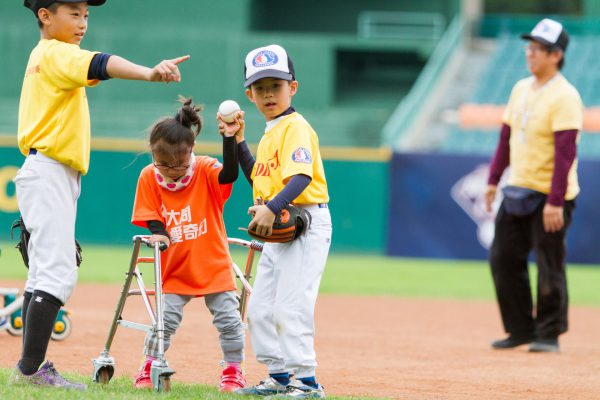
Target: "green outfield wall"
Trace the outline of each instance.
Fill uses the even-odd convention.
[[[244,96],[243,60],[248,51],[259,46],[277,43],[285,47],[293,58],[300,87],[293,104],[306,116],[318,133],[322,144],[333,146],[380,147],[382,127],[396,106],[409,91],[436,44],[437,38],[403,31],[388,35],[365,36],[359,33],[359,19],[365,13],[380,12],[389,13],[408,12],[439,16],[443,27],[457,11],[459,1],[427,2],[416,0],[347,0],[342,1],[248,0],[203,1],[193,0],[162,1],[158,0],[109,0],[103,7],[90,7],[89,27],[80,47],[123,56],[137,63],[152,66],[164,59],[190,53],[191,59],[180,66],[183,78],[182,83],[168,85],[112,80],[87,91],[90,102],[93,132],[95,136],[136,138],[144,135],[144,129],[160,116],[173,113],[178,94],[192,97],[206,106],[206,133],[215,129],[214,114],[219,103],[227,98],[237,100],[246,112],[249,126],[261,126],[264,122],[254,107]],[[22,6],[22,1],[0,1],[0,74],[0,135],[16,131],[18,103],[23,75],[29,54],[40,38],[33,14]],[[257,142],[261,134],[260,129],[248,132],[248,138]]]
[[[332,250],[382,253],[385,248],[387,209],[388,163],[384,156],[368,156],[371,160],[358,160],[365,157],[359,150],[354,156],[351,149],[343,154],[324,161],[331,199],[330,206],[334,228]],[[82,180],[82,194],[78,204],[77,237],[82,243],[117,244],[129,244],[132,235],[147,232],[131,225],[130,221],[137,177],[142,168],[151,161],[147,153],[132,151],[104,151],[96,150],[92,152],[90,171]],[[24,157],[13,147],[2,147],[0,153],[0,240],[9,240],[10,223],[18,217],[17,203],[14,184],[12,180]],[[240,177],[234,186],[233,193],[225,208],[225,219],[228,235],[243,238],[249,237],[237,227],[246,227],[251,219],[245,214],[253,199],[250,187],[240,171]],[[203,151],[197,149],[198,155]]]
[[[333,250],[384,252],[387,233],[389,155],[382,149],[381,130],[396,106],[410,90],[439,40],[439,36],[423,34],[422,25],[411,30],[414,20],[438,16],[440,30],[447,26],[460,9],[460,1],[382,0],[233,0],[215,1],[109,0],[104,7],[91,7],[88,30],[81,48],[121,55],[137,63],[152,66],[164,59],[189,54],[192,58],[181,65],[182,83],[170,85],[111,80],[86,91],[89,99],[93,139],[92,165],[89,175],[84,178],[77,223],[78,237],[85,243],[126,243],[136,230],[129,223],[135,185],[139,171],[150,160],[142,151],[148,128],[157,118],[177,112],[177,95],[193,96],[196,102],[204,104],[204,128],[199,140],[206,141],[206,148],[199,146],[198,153],[221,154],[214,115],[219,103],[227,98],[237,100],[246,112],[246,137],[250,143],[257,143],[262,134],[265,120],[245,97],[243,85],[243,60],[248,51],[256,47],[276,43],[283,45],[293,57],[300,88],[292,103],[317,131],[322,148],[329,187],[334,228]],[[2,55],[0,89],[0,239],[7,239],[10,222],[17,216],[13,177],[23,158],[15,148],[18,108],[22,79],[30,51],[40,38],[33,14],[22,6],[22,1],[0,1],[0,51]],[[226,223],[230,236],[241,234],[236,229],[247,225],[246,210],[251,201],[250,189],[241,177],[226,208]],[[365,35],[360,28],[366,12],[405,20],[392,32]]]

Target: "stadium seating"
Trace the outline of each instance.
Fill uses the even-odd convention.
[[[506,104],[511,88],[517,80],[529,76],[526,68],[523,48],[525,43],[517,36],[498,38],[498,49],[492,58],[480,84],[472,99],[473,103],[488,104]],[[577,87],[586,106],[600,105],[600,69],[590,67],[598,64],[600,60],[600,55],[597,36],[572,36],[568,50],[563,74]]]
[[[473,122],[480,127],[472,129],[452,127],[438,151],[450,153],[492,154],[497,142],[499,125],[493,126],[498,118],[498,106],[506,104],[512,87],[518,80],[528,76],[524,55],[524,42],[516,35],[498,37],[498,45],[490,60],[468,105],[460,109],[462,122]],[[565,65],[562,72],[579,91],[586,108],[585,122],[579,146],[579,156],[585,158],[600,158],[600,140],[598,110],[600,103],[600,70],[589,66],[597,65],[600,58],[597,36],[575,36],[571,37]],[[492,124],[480,121],[486,118],[486,113],[491,120]]]

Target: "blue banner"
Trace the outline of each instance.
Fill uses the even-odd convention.
[[[390,173],[390,207],[387,254],[394,256],[469,259],[486,259],[494,232],[494,214],[501,200],[500,190],[491,214],[485,211],[483,194],[486,186],[490,157],[459,155],[407,154],[397,153],[392,158]],[[600,186],[597,182],[600,160],[584,160],[579,163],[579,177],[582,190],[577,199],[572,224],[567,234],[568,262],[599,264],[600,252],[598,245],[600,238],[600,214],[597,209],[600,199]]]

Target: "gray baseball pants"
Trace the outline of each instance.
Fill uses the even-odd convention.
[[[213,317],[213,324],[220,334],[220,343],[223,355],[223,359],[227,362],[242,362],[244,358],[244,351],[245,343],[243,326],[238,308],[239,303],[233,291],[210,294],[204,296],[205,303]],[[171,337],[180,325],[183,318],[183,309],[195,296],[172,294],[164,294],[164,348],[166,353],[171,343]],[[156,333],[149,333],[146,337],[144,351],[147,356],[158,357],[158,339]]]

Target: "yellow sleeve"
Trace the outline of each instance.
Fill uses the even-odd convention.
[[[553,111],[551,115],[552,120],[551,125],[553,132],[576,129],[581,131],[583,122],[583,105],[578,93],[570,93],[570,94],[562,96],[557,100],[553,106]]]
[[[58,42],[54,45],[49,47],[44,54],[40,67],[42,71],[55,86],[64,90],[71,90],[79,87],[90,86],[94,86],[100,82],[96,80],[88,80],[88,73],[89,67],[94,55],[98,53],[80,49],[77,45],[60,42]]]
[[[309,127],[300,123],[292,123],[287,130],[283,140],[282,153],[280,159],[282,170],[281,176],[284,184],[294,175],[303,174],[313,178],[313,167],[314,157],[316,153],[311,140],[311,133]]]
[[[514,107],[514,103],[516,95],[518,84],[518,83],[512,88],[511,93],[508,102],[504,110],[502,118],[502,122],[510,126],[511,122],[512,111]]]

